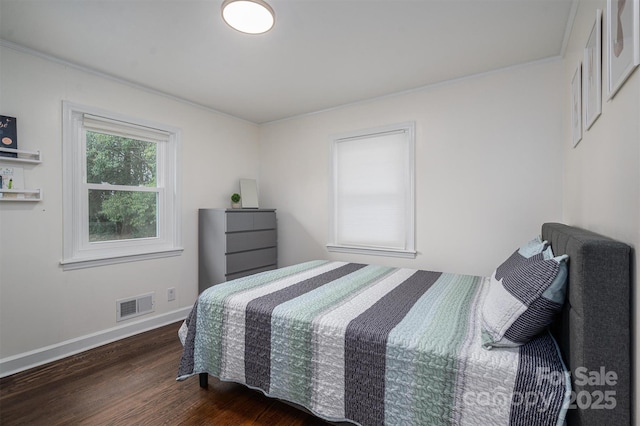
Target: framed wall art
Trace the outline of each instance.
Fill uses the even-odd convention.
[[[584,52],[583,81],[584,127],[585,131],[589,129],[600,115],[602,110],[602,79],[601,75],[602,71],[602,10],[598,9],[596,15],[596,20],[592,29]]]
[[[608,89],[609,99],[612,99],[625,82],[629,76],[640,62],[640,0],[607,0],[607,49]]]
[[[580,62],[574,73],[571,84],[571,94],[572,98],[571,103],[572,109],[571,113],[572,133],[572,140],[574,148],[579,143],[582,138],[582,72],[581,74],[582,65]]]

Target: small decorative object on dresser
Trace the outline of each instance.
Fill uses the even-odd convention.
[[[16,118],[2,115],[0,115],[0,147],[4,148],[17,149],[17,133]],[[9,152],[0,152],[0,156],[11,157],[16,158],[18,153]]]
[[[257,185],[256,180],[252,179],[240,179],[240,191],[242,199],[242,208],[250,208],[255,209],[259,208],[258,200]]]
[[[277,268],[277,245],[276,214],[274,209],[199,209],[199,293],[213,285],[252,274]]]
[[[231,194],[232,208],[237,209],[241,208],[241,206],[240,202],[241,198],[239,194],[237,193]]]

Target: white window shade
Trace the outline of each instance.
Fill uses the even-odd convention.
[[[332,215],[329,251],[345,251],[411,257],[415,256],[414,237],[414,165],[413,154],[414,148],[413,123],[401,125],[338,137],[333,140],[333,178]]]
[[[169,140],[170,133],[161,130],[139,125],[98,116],[87,114],[83,114],[83,127],[88,130],[116,135],[136,139],[144,140],[154,142],[165,142]]]

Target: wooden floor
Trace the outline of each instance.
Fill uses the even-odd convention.
[[[200,389],[197,375],[182,382],[175,381],[182,347],[177,336],[180,323],[171,325],[98,348],[37,368],[0,379],[0,425],[159,425],[327,425],[327,423],[294,408],[237,384],[221,382],[209,376],[209,389]]]

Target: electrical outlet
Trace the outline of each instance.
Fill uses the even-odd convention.
[[[175,288],[172,287],[167,289],[167,300],[170,301],[174,301],[176,298],[176,292]]]

